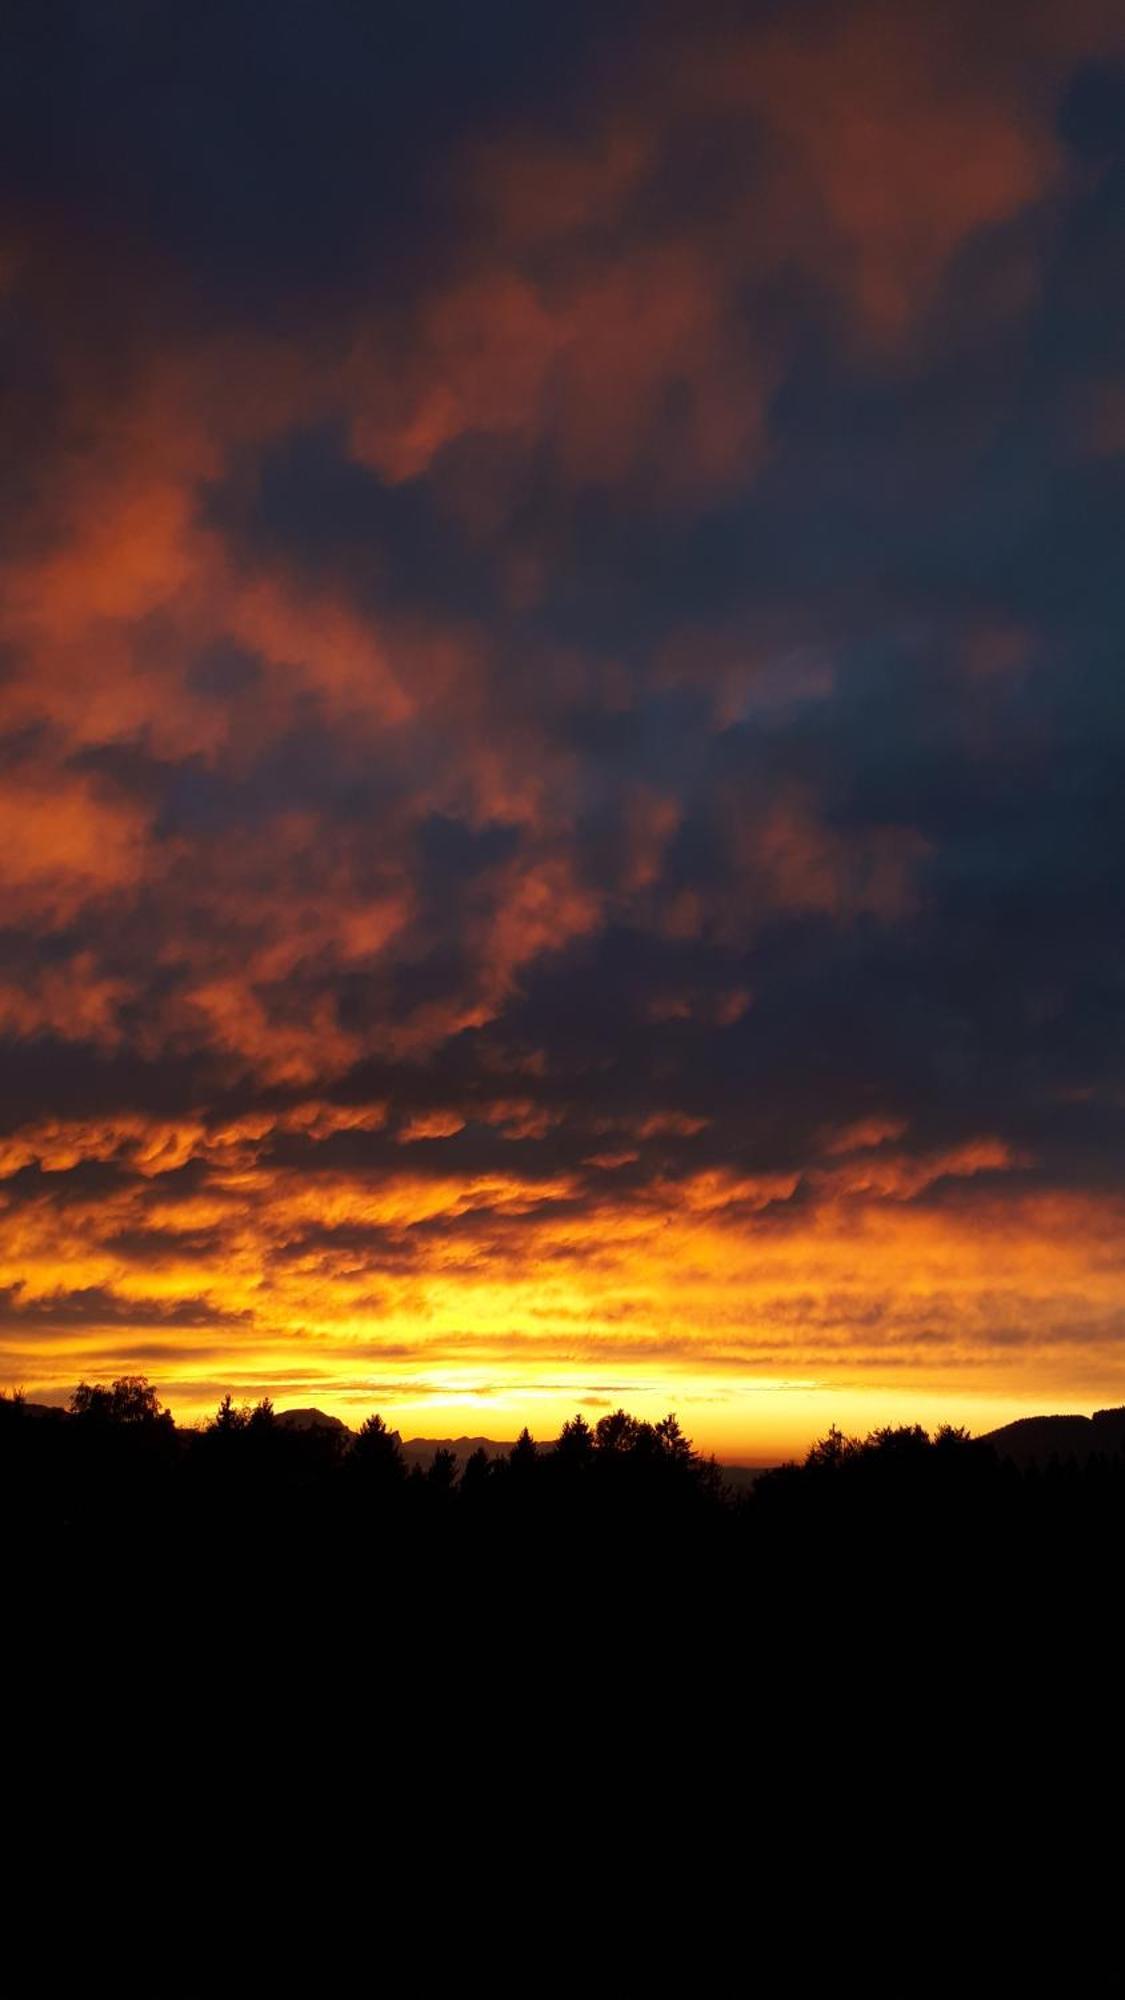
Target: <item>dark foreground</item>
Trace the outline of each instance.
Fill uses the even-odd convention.
[[[524,1437],[507,1457],[407,1471],[395,1437],[375,1418],[359,1433],[286,1429],[270,1412],[224,1409],[204,1432],[178,1431],[142,1383],[125,1383],[55,1417],[0,1403],[0,1470],[4,1513],[9,1815],[22,1862],[10,1899],[7,1991],[35,1996],[101,1990],[153,2000],[378,1991],[397,1966],[418,1991],[464,1975],[465,1953],[550,1955],[564,1926],[625,1909],[630,1940],[598,1965],[627,1986],[725,1977],[752,1928],[760,1964],[813,1969],[842,1953],[864,1963],[873,1926],[894,1958],[893,1994],[918,1992],[968,1928],[975,1962],[1004,1991],[978,1934],[983,1912],[1027,1935],[1040,1906],[1056,1909],[1067,1868],[1102,1908],[1116,1878],[1125,1456],[1117,1449],[1024,1463],[955,1431],[884,1430],[859,1443],[832,1433],[807,1458],[734,1493],[670,1422],[653,1429],[617,1412],[591,1430],[578,1418],[549,1448]],[[1099,1800],[1110,1804],[1115,1836],[1091,1854],[1073,1844]]]
[[[209,1603],[307,1620],[365,1614],[399,1625],[415,1602],[449,1611],[551,1607],[560,1629],[581,1630],[584,1600],[611,1602],[616,1626],[678,1625],[686,1609],[723,1630],[786,1600],[847,1615],[925,1615],[940,1631],[969,1600],[993,1618],[1004,1604],[1017,1619],[1031,1608],[1048,1625],[1080,1591],[1087,1620],[1119,1567],[1125,1522],[1125,1432],[1113,1414],[1080,1453],[1002,1449],[952,1429],[886,1428],[859,1442],[833,1431],[798,1464],[763,1473],[748,1491],[731,1490],[716,1463],[697,1454],[672,1417],[653,1426],[616,1411],[592,1428],[578,1416],[550,1444],[537,1445],[526,1432],[506,1456],[475,1454],[462,1467],[448,1450],[409,1471],[397,1436],[374,1416],[355,1434],[336,1428],[289,1429],[268,1404],[238,1411],[227,1399],[207,1428],[179,1430],[142,1380],[130,1378],[109,1389],[79,1389],[68,1414],[37,1411],[12,1398],[0,1402],[0,1471],[10,1576],[60,1599],[93,1593],[107,1605],[177,1597],[205,1621]]]

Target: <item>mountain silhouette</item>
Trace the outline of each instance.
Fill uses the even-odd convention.
[[[462,1436],[455,1438],[414,1438],[402,1441],[403,1456],[408,1465],[429,1463],[437,1451],[450,1452],[460,1466],[478,1451],[482,1451],[487,1459],[505,1457],[512,1449],[512,1441],[497,1441],[484,1436]]]
[[[340,1419],[313,1407],[277,1412],[276,1421],[281,1428],[290,1431],[302,1432],[316,1430],[347,1431],[351,1428]]]
[[[489,1459],[506,1456],[512,1450],[512,1440],[500,1441],[483,1436],[435,1437],[419,1437],[403,1440],[398,1432],[394,1432],[406,1464],[428,1466],[437,1451],[450,1452],[460,1467],[479,1450]],[[352,1434],[352,1428],[339,1418],[311,1406],[276,1413],[276,1422],[282,1429],[292,1432],[327,1430]]]
[[[997,1454],[1022,1466],[1045,1465],[1053,1459],[1085,1461],[1096,1453],[1111,1453],[1125,1447],[1125,1406],[1096,1412],[1090,1417],[1079,1415],[1040,1415],[1019,1419],[983,1435],[981,1442],[990,1445]]]

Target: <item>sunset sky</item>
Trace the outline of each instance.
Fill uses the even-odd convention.
[[[65,1400],[78,1380],[142,1372],[184,1421],[233,1396],[387,1418],[406,1434],[553,1432],[574,1411],[676,1412],[696,1441],[734,1458],[794,1451],[829,1427],[947,1418],[982,1430],[1018,1414],[1125,1402],[1125,678],[1125,13],[1118,0],[663,5],[204,0],[13,0],[0,35],[0,532],[0,1380],[37,1400]]]

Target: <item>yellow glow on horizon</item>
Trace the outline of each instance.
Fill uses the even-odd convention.
[[[145,1372],[182,1421],[206,1416],[228,1389],[241,1401],[271,1395],[279,1407],[314,1404],[355,1424],[375,1408],[405,1433],[515,1435],[524,1424],[547,1438],[579,1407],[591,1419],[620,1404],[647,1418],[674,1410],[699,1445],[727,1457],[770,1458],[800,1451],[831,1424],[861,1432],[885,1422],[961,1423],[980,1431],[1036,1409],[1081,1410],[1125,1399],[1121,1301],[1125,1203],[1037,1193],[990,1195],[939,1211],[885,1198],[833,1198],[795,1220],[765,1185],[710,1172],[685,1189],[666,1184],[594,1209],[569,1202],[565,1177],[544,1185],[496,1175],[471,1182],[400,1174],[375,1186],[337,1175],[299,1181],[248,1166],[223,1178],[222,1198],[169,1194],[161,1212],[161,1244],[139,1270],[123,1261],[117,1243],[148,1214],[134,1191],[60,1213],[46,1202],[15,1217],[0,1277],[46,1325],[59,1292],[117,1299],[115,1322],[7,1328],[0,1346],[3,1379],[30,1395],[65,1396],[79,1377]],[[380,1267],[350,1233],[377,1227],[390,1247]],[[214,1257],[200,1265],[198,1232],[216,1232]],[[418,1223],[437,1225],[416,1251]]]

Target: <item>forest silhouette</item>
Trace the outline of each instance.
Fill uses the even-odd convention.
[[[552,1841],[573,1857],[597,1848],[611,1877],[629,1851],[715,1849],[716,1803],[729,1792],[786,1856],[806,1851],[809,1824],[850,1840],[867,1785],[883,1785],[885,1828],[903,1829],[902,1786],[937,1826],[946,1810],[919,1803],[951,1776],[1012,1771],[1055,1721],[1115,1712],[1125,1460],[1112,1426],[1093,1427],[1089,1449],[1030,1463],[956,1429],[882,1428],[859,1440],[832,1430],[803,1459],[736,1486],[669,1418],[650,1424],[619,1410],[461,1461],[446,1444],[412,1467],[395,1432],[377,1415],[353,1432],[225,1400],[206,1426],[178,1428],[143,1378],[78,1388],[68,1413],[0,1400],[0,1481],[5,1529],[4,1605],[18,1692],[12,1713],[38,1759],[52,1745],[100,1809],[122,1798],[138,1840],[172,1824],[197,1855],[223,1853],[235,1881],[280,1831],[358,1824],[419,1866],[437,1841],[464,1859],[512,1854],[516,1880],[560,1881]],[[221,1993],[212,1965],[196,1984],[143,1984],[144,1993]],[[49,1813],[57,1781],[40,1778],[35,1793]],[[248,1981],[237,1991],[293,1990]],[[499,1845],[481,1831],[500,1819]]]
[[[80,1384],[66,1412],[28,1404],[18,1394],[0,1398],[0,1470],[11,1560],[41,1580],[102,1577],[238,1579],[285,1591],[313,1575],[346,1591],[377,1566],[381,1588],[405,1590],[425,1579],[445,1589],[513,1591],[563,1579],[677,1578],[690,1590],[718,1589],[728,1602],[744,1591],[904,1601],[951,1588],[986,1595],[1100,1577],[1118,1559],[1125,1516],[1125,1428],[1111,1412],[1086,1449],[1037,1457],[946,1425],[931,1436],[918,1426],[885,1427],[859,1440],[832,1429],[798,1462],[762,1472],[748,1487],[730,1484],[717,1462],[698,1453],[673,1414],[654,1424],[617,1409],[591,1424],[579,1413],[550,1441],[537,1442],[526,1429],[507,1452],[477,1449],[462,1464],[448,1446],[410,1467],[398,1434],[374,1414],[356,1432],[322,1421],[295,1428],[266,1400],[247,1408],[225,1396],[210,1423],[178,1428],[144,1377],[124,1377],[109,1386]]]

